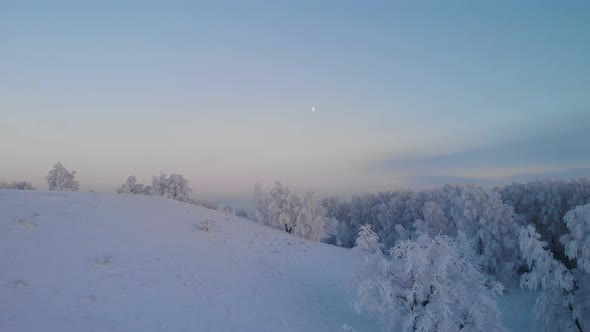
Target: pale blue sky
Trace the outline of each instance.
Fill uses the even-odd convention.
[[[590,70],[590,1],[432,1],[410,2],[382,1],[180,1],[0,2],[0,154],[0,180],[30,180],[43,190],[43,174],[58,160],[77,171],[82,188],[110,192],[132,172],[143,182],[161,171],[184,173],[197,193],[205,197],[248,196],[255,182],[270,184],[277,178],[298,188],[336,194],[438,184],[441,179],[479,179],[487,181],[533,174],[580,172],[590,169]]]

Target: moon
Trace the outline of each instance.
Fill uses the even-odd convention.
[[[313,107],[311,108],[312,112],[315,112],[317,110],[315,109],[317,108]]]

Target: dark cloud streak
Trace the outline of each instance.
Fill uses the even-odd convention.
[[[572,166],[590,164],[590,113],[585,113],[572,116],[563,116],[544,126],[522,128],[522,130],[515,130],[496,144],[488,146],[476,147],[451,153],[432,156],[393,158],[379,161],[371,165],[371,169],[387,173],[408,174],[414,179],[414,183],[419,186],[432,184],[455,183],[475,183],[498,182],[494,180],[456,176],[456,170],[477,170],[511,168],[531,168],[531,172],[523,172],[526,174],[507,174],[502,182],[519,179],[529,179],[535,176],[544,177],[533,169],[543,167],[549,167],[553,169],[562,169],[558,172],[547,172],[547,176],[560,175],[567,176],[576,174],[589,175],[588,170],[583,166],[576,167]],[[454,176],[439,176],[446,173]]]

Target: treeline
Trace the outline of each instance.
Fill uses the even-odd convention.
[[[523,184],[517,183],[489,190],[476,186],[447,185],[441,188],[413,191],[394,191],[355,195],[348,201],[330,197],[318,200],[312,192],[297,196],[279,182],[266,193],[258,185],[255,189],[256,220],[263,224],[316,241],[320,239],[343,247],[354,247],[365,255],[365,265],[356,278],[358,285],[358,309],[380,317],[387,329],[414,331],[421,326],[427,331],[445,326],[452,330],[468,329],[479,331],[502,330],[493,294],[503,289],[497,281],[507,284],[519,283],[521,287],[539,293],[535,308],[536,313],[546,330],[575,331],[590,330],[590,305],[586,293],[590,287],[590,182],[587,178],[570,181],[536,181]],[[447,312],[460,312],[463,317],[441,315]]]
[[[253,220],[255,220],[254,212],[251,210],[234,208],[226,206],[222,206],[212,202],[195,199],[189,196],[192,191],[183,175],[176,173],[168,175],[162,172],[159,176],[153,176],[150,185],[139,184],[135,175],[129,176],[124,184],[117,189],[115,193],[124,194],[134,194],[141,195],[160,196],[220,211]],[[69,171],[61,162],[57,162],[45,177],[50,191],[78,191],[80,188],[79,183],[76,179],[76,170]],[[4,181],[0,183],[0,189],[27,190],[37,190],[30,182],[22,181],[9,183]]]
[[[145,185],[138,183],[136,177],[133,175],[129,176],[127,180],[116,192],[122,194],[136,194],[160,196],[184,202],[189,202],[192,189],[188,186],[188,182],[183,175],[175,173],[168,175],[162,172],[159,176],[153,176],[152,179],[151,185]]]
[[[510,263],[504,263],[506,259],[516,254],[518,230],[515,226],[515,216],[511,207],[503,203],[498,193],[473,186],[463,186],[449,185],[439,189],[416,191],[392,191],[373,194],[354,195],[350,201],[342,201],[334,197],[325,198],[321,200],[305,199],[291,193],[288,188],[278,182],[268,194],[262,194],[258,186],[255,192],[257,217],[259,222],[281,229],[307,229],[309,220],[313,220],[314,229],[321,231],[314,239],[322,239],[340,246],[353,247],[358,236],[361,226],[368,225],[374,230],[387,250],[400,241],[417,238],[422,233],[430,236],[443,235],[457,237],[460,233],[477,243],[477,253],[486,258],[483,263],[487,272],[492,273],[502,270],[511,269]],[[299,218],[302,211],[313,211],[313,218]],[[302,197],[315,197],[308,193]]]
[[[176,173],[168,175],[162,172],[159,176],[153,176],[152,181],[150,185],[146,185],[139,183],[134,175],[129,176],[124,184],[121,185],[116,191],[116,193],[123,194],[145,195],[154,196],[159,196],[184,202],[210,209],[216,210],[252,220],[256,220],[253,211],[245,209],[235,208],[220,205],[213,202],[195,199],[190,196],[192,190],[183,175]]]
[[[564,247],[560,239],[569,231],[564,218],[569,211],[579,206],[590,203],[590,180],[583,178],[577,180],[565,181],[535,181],[523,184],[517,183],[489,190],[474,186],[447,185],[441,188],[416,191],[391,191],[372,194],[353,195],[350,201],[343,201],[336,197],[323,198],[321,202],[327,217],[336,219],[338,223],[333,234],[338,245],[346,247],[353,247],[361,225],[371,225],[387,249],[393,247],[397,241],[414,237],[419,233],[455,236],[460,232],[468,235],[478,232],[480,228],[490,224],[499,227],[493,232],[502,238],[506,238],[506,234],[511,232],[509,225],[516,224],[522,226],[533,225],[552,253],[566,264],[571,265],[564,253]]]
[[[398,317],[395,324],[405,321],[406,327],[396,325],[395,329],[412,331],[415,326],[437,327],[441,324],[460,329],[468,323],[474,330],[495,330],[496,323],[483,322],[483,318],[496,320],[493,308],[486,309],[492,316],[471,309],[478,299],[474,293],[465,291],[460,299],[450,292],[443,302],[436,303],[449,310],[460,310],[470,319],[466,321],[433,313],[432,288],[441,292],[462,289],[464,284],[471,284],[484,297],[483,285],[491,283],[485,278],[492,278],[510,284],[518,281],[522,288],[540,292],[534,309],[545,330],[582,331],[590,329],[590,304],[586,295],[590,287],[590,182],[587,178],[570,181],[536,181],[523,184],[517,183],[490,190],[475,186],[448,185],[438,189],[413,191],[392,191],[373,194],[354,195],[350,201],[342,201],[333,197],[321,200],[327,216],[338,220],[333,236],[338,246],[353,247],[371,257],[359,276],[359,308],[381,318],[390,328],[394,323],[390,317]],[[446,307],[445,300],[454,299],[455,306]],[[408,297],[408,286],[416,293]],[[385,293],[400,299],[383,298]],[[471,279],[461,275],[470,270]],[[448,279],[442,284],[436,281],[443,277]],[[406,275],[407,271],[414,271],[411,279]],[[463,266],[459,272],[453,266]],[[407,321],[407,317],[414,317],[414,321]]]
[[[30,182],[22,181],[9,183],[2,181],[4,182],[0,182],[0,189],[4,189],[23,190],[35,190],[35,189]]]

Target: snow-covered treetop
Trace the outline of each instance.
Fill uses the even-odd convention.
[[[356,252],[363,254],[383,254],[383,246],[380,242],[379,236],[373,230],[371,225],[362,225],[360,228],[359,235],[356,241],[356,246],[352,249]]]

